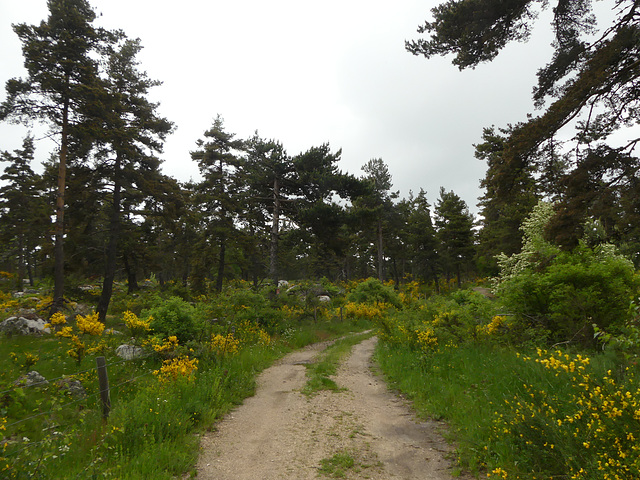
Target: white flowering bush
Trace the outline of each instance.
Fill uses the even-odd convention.
[[[501,271],[494,284],[494,290],[511,313],[515,314],[520,328],[515,329],[515,333],[534,332],[539,337],[548,337],[552,342],[572,341],[584,344],[593,343],[594,328],[616,329],[627,322],[629,315],[629,302],[637,293],[638,283],[632,262],[618,253],[613,245],[605,244],[590,248],[584,241],[571,251],[564,251],[544,239],[544,228],[553,214],[553,206],[546,202],[540,202],[522,226],[523,236],[523,250],[509,257],[502,255],[499,259]]]

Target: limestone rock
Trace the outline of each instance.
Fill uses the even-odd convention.
[[[22,376],[17,380],[13,383],[17,386],[26,387],[30,387],[38,385],[48,385],[49,382],[37,371],[29,371],[26,375]]]
[[[0,332],[10,335],[16,334],[21,335],[40,335],[44,333],[51,333],[50,329],[45,327],[46,322],[42,319],[34,315],[30,315],[27,317],[23,316],[17,317],[10,317],[0,323]]]
[[[83,398],[87,396],[86,391],[82,384],[79,380],[66,378],[59,380],[56,384],[60,389],[69,393],[72,397],[77,398]]]
[[[145,351],[141,348],[136,346],[127,344],[123,344],[116,348],[116,355],[121,358],[125,360],[132,360],[140,357],[144,355]]]

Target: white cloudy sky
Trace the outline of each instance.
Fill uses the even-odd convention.
[[[181,180],[198,179],[198,170],[188,154],[218,113],[224,117],[226,129],[245,139],[257,129],[262,137],[280,140],[291,156],[325,142],[343,150],[341,169],[357,175],[369,158],[380,157],[388,165],[396,188],[403,197],[424,187],[432,204],[437,198],[440,185],[459,194],[475,212],[485,165],[473,157],[473,144],[480,141],[483,126],[502,126],[525,119],[526,113],[533,112],[531,93],[537,69],[545,64],[550,55],[548,21],[542,21],[529,44],[512,44],[493,62],[462,73],[445,58],[428,60],[406,53],[403,41],[417,37],[416,30],[439,0],[327,0],[320,2],[293,0],[183,0],[177,3],[154,0],[89,0],[100,15],[96,25],[124,30],[129,37],[142,39],[141,66],[151,77],[165,82],[154,89],[151,97],[161,103],[160,112],[178,126],[165,145],[164,172]],[[0,0],[0,83],[24,75],[20,43],[11,28],[12,23],[38,23],[48,16],[45,0]],[[19,148],[26,131],[23,127],[0,124],[0,150]],[[53,145],[42,140],[38,145],[40,158],[46,158]],[[0,102],[5,98],[4,88],[0,88]]]

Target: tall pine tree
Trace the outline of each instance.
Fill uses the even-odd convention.
[[[100,89],[95,54],[108,41],[109,35],[91,26],[96,16],[86,0],[48,0],[49,17],[39,25],[18,24],[13,27],[21,41],[27,75],[26,79],[12,79],[7,82],[6,88],[8,96],[0,109],[0,119],[9,118],[19,121],[37,120],[46,122],[59,139],[58,183],[56,205],[54,290],[52,312],[62,309],[64,301],[64,221],[66,170],[71,140],[75,136],[80,137],[77,128],[90,119],[91,102],[96,98],[92,96],[92,89]]]

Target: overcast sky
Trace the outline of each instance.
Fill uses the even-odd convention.
[[[226,130],[246,139],[257,130],[262,137],[279,140],[291,156],[326,142],[343,151],[340,169],[361,176],[361,168],[370,158],[381,158],[389,167],[395,188],[403,198],[424,188],[432,205],[436,201],[440,185],[459,194],[474,212],[480,194],[479,181],[485,174],[485,165],[474,157],[473,144],[480,141],[483,127],[495,125],[500,127],[523,120],[533,109],[531,94],[536,71],[550,59],[548,20],[541,21],[529,44],[511,44],[495,61],[461,73],[447,58],[426,59],[406,53],[403,41],[418,38],[416,28],[430,17],[430,9],[441,2],[426,0],[326,0],[320,3],[295,0],[256,0],[159,2],[155,0],[90,0],[99,15],[96,25],[123,30],[131,38],[140,38],[144,47],[139,57],[141,69],[164,84],[153,89],[151,99],[161,102],[159,112],[177,125],[177,131],[166,140],[163,171],[180,180],[199,179],[198,170],[189,153],[219,113],[224,118]],[[0,101],[7,97],[3,86],[8,78],[24,76],[21,45],[10,25],[16,23],[36,24],[49,16],[45,0],[0,0]],[[0,151],[20,148],[27,129],[0,123]],[[46,158],[53,147],[49,141],[38,141],[38,158]]]

